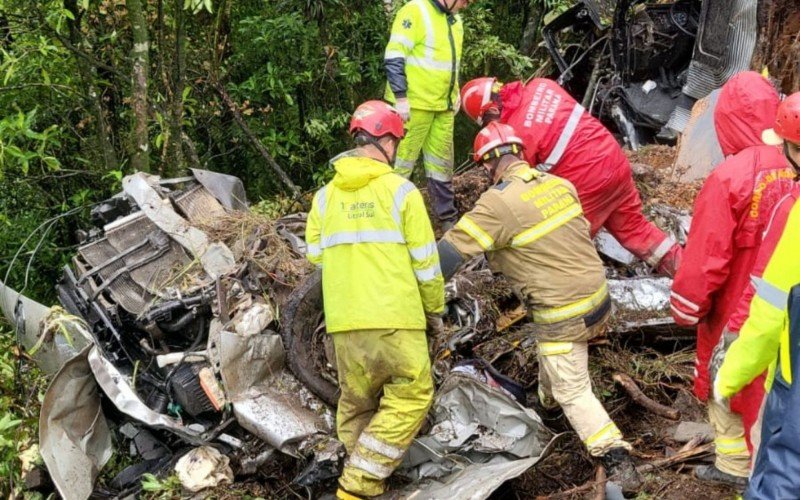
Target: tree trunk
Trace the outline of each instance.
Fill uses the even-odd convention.
[[[95,146],[102,160],[104,172],[118,169],[119,163],[111,138],[112,131],[107,119],[102,100],[102,93],[96,84],[96,69],[85,59],[76,55],[75,59],[80,76],[86,89],[86,107],[92,112],[94,120],[94,129]],[[65,0],[64,8],[72,13],[74,19],[67,20],[69,31],[69,42],[72,47],[79,47],[83,36],[80,29],[81,15],[78,8],[76,0]]]
[[[133,119],[131,139],[131,166],[136,171],[149,172],[148,105],[149,36],[144,8],[145,4],[143,0],[125,0],[132,29],[133,47],[131,51],[131,57],[133,66],[132,76],[131,104],[133,115]]]
[[[530,0],[528,8],[528,15],[526,24],[524,28],[522,38],[520,42],[520,52],[527,56],[532,56],[537,47],[537,43],[540,39],[539,34],[540,26],[544,12],[544,8],[539,0]]]
[[[184,16],[181,0],[176,0],[174,4],[175,14],[175,43],[172,68],[171,87],[169,94],[168,110],[169,116],[168,124],[169,128],[168,138],[166,142],[166,161],[163,169],[166,174],[177,174],[181,169],[184,162],[182,146],[182,121],[184,108],[183,103],[183,95],[185,84],[184,43],[185,43]]]

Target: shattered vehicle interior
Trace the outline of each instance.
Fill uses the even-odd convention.
[[[41,452],[57,490],[66,498],[84,498],[92,494],[121,495],[139,491],[142,473],[158,472],[172,464],[183,449],[211,444],[221,450],[238,475],[252,474],[279,453],[300,460],[304,467],[294,482],[311,488],[337,475],[344,456],[343,446],[332,437],[338,392],[332,343],[325,333],[320,277],[304,259],[304,213],[272,221],[249,211],[240,179],[197,169],[188,177],[170,180],[138,173],[123,179],[123,192],[92,209],[93,227],[80,232],[82,242],[56,287],[62,307],[48,308],[3,287],[4,314],[14,319],[20,343],[28,349],[38,344],[37,360],[44,371],[54,375],[42,406],[40,430]],[[431,339],[437,394],[427,428],[418,437],[400,470],[407,482],[396,487],[407,495],[423,492],[433,498],[461,490],[481,499],[537,462],[553,444],[553,435],[527,405],[524,389],[490,364],[506,353],[525,318],[525,310],[505,281],[494,278],[481,258],[462,269],[447,288],[446,338]],[[674,327],[668,311],[669,278],[654,276],[604,232],[596,242],[606,261],[618,332]],[[115,450],[132,449],[137,460],[97,492],[94,480]],[[669,207],[655,208],[654,219],[681,241],[690,217]]]
[[[737,48],[732,55],[727,55],[728,31],[742,28],[735,24],[730,25],[720,9],[730,9],[728,2],[685,0],[662,2],[634,0],[581,0],[545,26],[542,31],[545,44],[558,70],[558,80],[588,110],[617,132],[632,149],[651,142],[667,123],[673,110],[680,105],[690,110],[693,100],[682,93],[692,58],[717,71],[723,71],[730,61],[740,56],[749,58],[749,53]],[[755,31],[744,35],[755,38]]]

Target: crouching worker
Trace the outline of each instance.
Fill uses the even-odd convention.
[[[384,483],[398,465],[424,421],[433,397],[433,386],[426,334],[426,317],[440,324],[444,303],[444,288],[433,231],[421,195],[412,183],[391,171],[397,145],[404,134],[402,119],[395,109],[381,101],[367,101],[355,111],[349,127],[358,148],[338,156],[331,161],[336,173],[332,181],[316,193],[308,219],[306,234],[309,261],[322,268],[323,301],[327,331],[333,336],[341,392],[337,412],[337,436],[345,445],[348,455],[339,483],[337,498],[348,499],[377,496],[385,491]]]
[[[584,217],[575,188],[566,180],[534,169],[523,160],[522,141],[510,126],[493,121],[477,134],[474,145],[474,159],[483,165],[495,184],[480,197],[474,209],[462,217],[453,229],[446,233],[438,245],[444,277],[449,280],[463,261],[485,252],[492,271],[504,274],[525,299],[539,351],[539,397],[544,407],[555,410],[560,405],[570,423],[593,456],[599,457],[606,467],[608,475],[628,493],[636,491],[641,483],[629,454],[630,446],[592,391],[588,368],[588,340],[602,334],[611,307],[604,269],[589,235],[589,223]]]

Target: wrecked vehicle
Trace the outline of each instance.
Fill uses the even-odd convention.
[[[95,480],[116,449],[129,442],[139,461],[121,471],[111,482],[112,494],[136,493],[143,473],[165,471],[190,447],[214,463],[206,468],[217,477],[228,478],[228,462],[237,475],[251,475],[281,452],[307,464],[295,481],[309,487],[336,476],[345,452],[333,435],[337,385],[332,343],[325,333],[320,277],[304,259],[304,213],[272,221],[250,213],[239,178],[195,169],[189,178],[165,179],[139,173],[124,178],[122,192],[92,209],[93,228],[80,233],[83,240],[56,288],[62,307],[49,308],[2,286],[2,309],[16,329],[19,343],[35,356],[42,370],[54,376],[44,398],[40,419],[40,450],[57,490],[66,498],[86,498],[95,490]],[[427,430],[419,435],[398,473],[406,482],[398,494],[442,499],[469,490],[471,498],[485,498],[508,479],[518,476],[544,457],[554,438],[525,400],[524,392],[476,356],[476,345],[514,332],[526,314],[509,287],[493,277],[481,260],[476,260],[448,285],[447,338],[432,340],[437,391]],[[607,235],[598,237],[598,247],[606,257],[618,331],[671,327],[668,309],[669,278],[655,277]],[[665,208],[655,217],[681,242],[689,221],[685,214]],[[501,420],[488,408],[503,408]],[[201,479],[186,488],[208,484]]]
[[[667,126],[680,133],[688,121],[693,102],[707,95],[737,72],[749,68],[758,32],[756,17],[757,0],[740,0],[732,3],[721,0],[679,0],[664,2],[636,0],[581,0],[542,28],[545,45],[558,70],[558,80],[585,108],[619,133],[632,150],[651,141]],[[661,139],[674,141],[675,137],[665,137],[662,132]]]

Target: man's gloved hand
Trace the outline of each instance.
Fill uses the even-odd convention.
[[[715,381],[717,377],[717,374],[724,361],[728,349],[733,342],[738,336],[730,331],[726,328],[724,328],[718,344],[713,348],[709,366],[709,375],[711,380]]]
[[[720,381],[718,376],[716,376],[712,379],[713,381],[713,387],[712,392],[714,401],[721,406],[726,407],[724,408],[729,408],[729,402],[728,398],[722,395],[719,389]]]
[[[709,366],[709,375],[712,382],[712,397],[718,404],[727,408],[729,404],[728,398],[724,397],[719,390],[719,380],[718,373],[724,361],[728,349],[737,337],[737,335],[729,331],[726,327],[723,331],[719,341],[713,350]]]
[[[400,115],[404,122],[408,122],[410,119],[410,110],[411,112],[410,104],[407,98],[398,98],[394,106]]]
[[[439,337],[444,335],[445,333],[444,325],[441,314],[431,313],[425,313],[427,327],[429,334],[435,337]]]
[[[460,93],[458,93],[454,104],[453,110],[454,114],[458,114],[461,108],[461,97]]]

